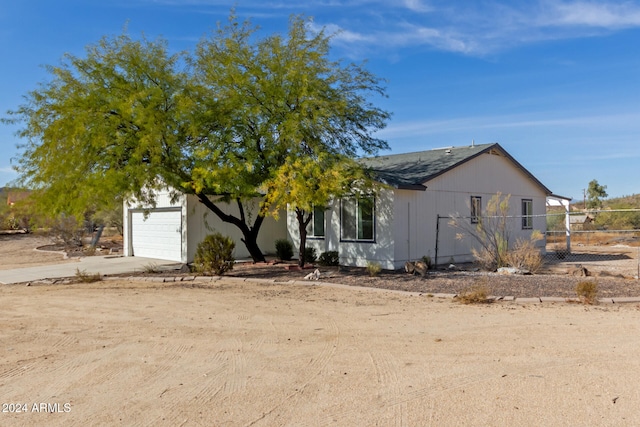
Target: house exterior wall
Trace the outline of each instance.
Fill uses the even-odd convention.
[[[195,195],[187,195],[187,207],[186,211],[187,225],[187,256],[188,262],[192,262],[199,243],[209,234],[218,232],[231,238],[236,243],[234,255],[237,260],[250,258],[250,254],[241,240],[243,236],[239,228],[232,224],[223,222],[220,218],[201,203]],[[275,240],[287,238],[286,220],[275,221],[273,217],[267,217],[262,224],[258,237],[258,245],[264,254],[275,253]],[[259,200],[244,203],[245,215],[255,218],[259,208]],[[226,213],[238,216],[239,212],[237,204],[220,202],[216,204]]]
[[[243,234],[235,225],[223,222],[220,218],[201,203],[195,195],[180,194],[175,202],[171,202],[170,190],[164,190],[157,193],[156,207],[145,207],[152,210],[180,209],[182,218],[182,263],[193,262],[197,246],[207,235],[216,232],[231,237],[236,244],[234,255],[236,259],[242,259],[250,257],[245,245],[241,240]],[[275,252],[275,240],[287,237],[286,221],[277,221],[270,217],[266,217],[262,225],[258,237],[258,245],[265,254]],[[132,256],[131,227],[131,212],[144,210],[145,206],[138,206],[133,200],[124,203],[123,243],[125,256]],[[217,205],[226,213],[238,215],[239,209],[235,203],[221,203]],[[245,214],[253,216],[257,214],[259,200],[245,203]]]
[[[378,262],[385,269],[394,269],[393,232],[393,190],[381,190],[375,197],[375,229],[373,241],[345,241],[341,239],[340,229],[341,225],[340,200],[333,201],[325,212],[325,238],[307,237],[306,246],[315,248],[317,255],[327,251],[338,251],[341,265],[365,267],[368,262]],[[298,222],[294,211],[290,210],[287,213],[287,222],[289,233],[289,237],[297,251],[300,242]]]
[[[420,192],[401,190],[396,191],[395,209],[399,218],[409,218],[409,227],[406,220],[395,223],[396,253],[396,265],[402,264],[408,259],[418,259],[424,255],[429,255],[435,263],[437,238],[437,255],[439,264],[448,263],[452,257],[454,262],[465,262],[473,260],[471,249],[475,243],[472,237],[465,233],[462,239],[457,237],[463,230],[449,226],[450,215],[466,217],[460,220],[470,222],[470,206],[471,196],[481,197],[483,215],[490,199],[499,191],[505,196],[510,195],[510,215],[515,217],[510,219],[510,229],[512,242],[519,238],[528,238],[533,230],[546,231],[546,193],[522,171],[504,156],[486,153],[481,155],[454,169],[428,182],[426,191]],[[522,199],[532,200],[533,206],[533,225],[532,230],[523,230],[520,216]],[[544,251],[544,240],[537,244]],[[438,214],[441,218],[438,226]]]
[[[449,216],[470,217],[470,196],[481,197],[483,214],[489,200],[500,191],[504,196],[510,195],[510,215],[515,216],[510,228],[512,243],[518,238],[529,238],[533,230],[546,231],[546,192],[503,155],[485,153],[429,181],[426,191],[391,189],[382,190],[376,199],[375,242],[349,242],[340,240],[340,201],[333,202],[325,214],[325,235],[324,239],[308,238],[306,246],[315,248],[318,254],[331,250],[338,251],[341,265],[366,267],[367,262],[378,262],[385,269],[402,268],[405,262],[418,260],[425,256],[440,264],[448,263],[453,258],[454,262],[467,262],[473,260],[471,249],[475,243],[469,235],[461,239],[456,237],[462,230],[449,226]],[[522,230],[522,199],[531,200],[533,205],[533,225],[532,229]],[[296,248],[299,244],[298,224],[294,212],[288,212],[287,217],[289,237]],[[544,252],[544,241],[539,241],[538,247]],[[462,221],[471,221],[468,217]]]

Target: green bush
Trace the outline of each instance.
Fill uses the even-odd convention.
[[[235,248],[235,244],[232,239],[219,233],[215,233],[205,237],[203,241],[199,243],[195,254],[193,267],[196,272],[207,274],[221,275],[232,269],[235,261],[233,254]]]
[[[280,239],[275,242],[276,255],[279,259],[285,261],[290,261],[293,257],[293,246],[291,242],[285,239]]]
[[[309,263],[314,263],[317,259],[316,251],[315,248],[311,247],[306,247],[305,250],[305,261]]]
[[[430,256],[426,255],[421,258],[421,259],[427,267],[427,269],[432,269],[432,260]]]
[[[339,264],[339,256],[338,251],[328,251],[321,253],[321,254],[318,260],[318,263],[323,266],[338,266]]]

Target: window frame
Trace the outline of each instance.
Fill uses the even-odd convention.
[[[522,230],[528,230],[533,229],[533,199],[521,199],[522,221]]]
[[[321,240],[325,238],[326,234],[326,214],[325,216],[326,207],[314,206],[313,209],[313,216],[307,227],[307,238]],[[316,221],[318,213],[321,213],[322,219],[322,235],[316,234]]]
[[[470,222],[473,224],[477,224],[481,216],[482,208],[482,196],[475,196],[471,195],[470,198]]]
[[[375,243],[376,239],[377,218],[376,217],[376,199],[374,195],[365,195],[361,196],[353,196],[345,197],[340,199],[340,242],[356,242]],[[361,229],[359,227],[363,223],[361,205],[360,200],[365,199],[370,200],[371,206],[371,238],[359,238]],[[354,236],[345,236],[345,221],[346,217],[345,213],[345,201],[355,201],[354,209],[355,209],[353,221],[354,221]]]

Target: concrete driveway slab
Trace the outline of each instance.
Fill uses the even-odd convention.
[[[139,257],[109,256],[92,256],[79,258],[78,262],[73,262],[61,264],[53,264],[33,267],[5,270],[0,270],[0,284],[9,284],[56,278],[72,277],[76,275],[77,270],[92,274],[99,273],[103,275],[108,275],[128,273],[133,273],[143,271],[151,265],[158,269],[171,270],[180,268],[181,264],[177,262],[158,259]]]

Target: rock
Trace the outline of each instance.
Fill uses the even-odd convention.
[[[413,262],[407,261],[404,266],[406,272],[410,274],[414,274],[415,272],[415,265]]]
[[[568,274],[574,276],[579,277],[583,277],[590,276],[590,272],[584,267],[580,265],[579,265],[569,269]]]
[[[498,268],[497,273],[503,275],[527,275],[531,273],[527,270],[521,269],[513,267],[500,267],[502,268]]]
[[[314,272],[310,273],[303,278],[306,280],[319,280],[319,279],[321,275],[320,271],[317,268]]]
[[[428,267],[426,263],[421,261],[417,261],[414,265],[415,272],[419,274],[423,277],[427,275]]]

